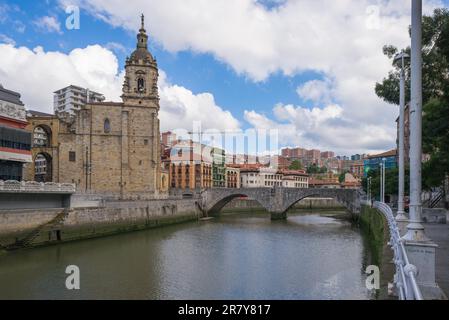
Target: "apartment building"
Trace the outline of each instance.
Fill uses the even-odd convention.
[[[103,94],[84,88],[73,85],[69,86],[61,89],[54,92],[54,111],[56,115],[74,115],[74,112],[81,109],[81,107],[89,103],[98,103],[102,102],[106,99]]]

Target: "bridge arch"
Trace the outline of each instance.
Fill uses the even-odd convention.
[[[286,203],[284,209],[282,213],[286,213],[294,207],[294,206],[300,202],[305,199],[322,198],[324,197],[317,193],[316,194],[302,195],[297,198],[299,199]],[[330,199],[334,199],[340,204],[345,207],[348,211],[352,211],[353,207],[350,203],[346,201],[341,199],[339,196],[336,195],[332,196],[327,196],[323,198]]]
[[[259,203],[263,208],[269,212],[271,212],[271,189],[265,189],[261,191],[260,189],[239,189],[219,188],[214,189],[208,189],[202,194],[203,210],[208,214],[215,215],[219,213],[223,208],[225,206],[234,199],[242,197],[246,197]]]
[[[218,188],[205,190],[202,195],[202,205],[203,211],[207,214],[216,214],[228,203],[234,199],[240,197],[247,197],[258,202],[264,208],[271,213],[272,219],[285,219],[287,215],[287,211],[297,203],[306,198],[314,197],[333,198],[342,204],[353,214],[360,213],[360,200],[357,190],[345,189],[305,189],[283,188],[256,188],[234,189]]]
[[[234,194],[230,194],[220,199],[219,199],[213,204],[212,205],[208,211],[209,215],[218,215],[224,207],[228,204],[233,200],[239,198],[246,198],[250,200],[253,200],[259,203],[265,210],[269,211],[269,208],[266,208],[263,203],[261,203],[258,199],[254,199],[243,193],[239,194],[240,193],[236,193]]]

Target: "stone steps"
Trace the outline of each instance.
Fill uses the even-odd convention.
[[[14,250],[30,247],[32,243],[42,232],[54,230],[56,228],[61,226],[64,220],[68,214],[68,210],[64,210],[64,211],[60,213],[50,221],[38,227],[25,236],[24,238],[17,241],[13,244],[5,246],[4,248],[9,251]]]

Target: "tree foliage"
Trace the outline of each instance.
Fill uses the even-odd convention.
[[[423,165],[423,187],[428,189],[442,185],[444,180],[449,174],[449,9],[436,9],[432,16],[423,16],[423,144],[423,151],[430,155],[430,160]],[[394,65],[388,75],[381,83],[377,83],[375,87],[376,94],[386,102],[399,105],[400,66]],[[410,101],[410,64],[407,63],[405,72],[406,78],[406,101]],[[388,44],[383,49],[384,54],[391,59],[401,50]],[[410,47],[404,50],[410,54]]]
[[[387,169],[385,172],[385,195],[397,195],[398,193],[399,183],[398,179],[399,171],[397,167],[392,169]],[[376,170],[370,170],[367,176],[362,179],[362,186],[365,192],[369,191],[368,190],[368,178],[371,177],[371,183],[372,197],[379,199],[380,191],[380,169]],[[404,191],[405,195],[408,195],[409,189],[409,168],[405,168],[405,186]]]
[[[301,161],[297,160],[294,160],[289,167],[290,170],[299,170],[303,169],[303,167]]]
[[[316,165],[318,164],[312,164],[307,167],[307,173],[310,174],[318,174],[327,173],[327,168],[325,167],[320,167]]]

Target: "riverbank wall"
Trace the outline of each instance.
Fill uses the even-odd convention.
[[[10,209],[0,210],[0,251],[54,244],[62,242],[86,239],[151,228],[197,220],[203,216],[198,204],[199,200],[195,198],[185,199],[178,198],[154,200],[139,200],[127,201],[113,200],[101,201],[96,199],[83,196],[81,197],[73,197],[76,201],[71,202],[77,206],[70,208],[56,208]],[[301,200],[294,208],[308,210],[337,210],[346,209],[334,199],[309,198]],[[230,212],[245,212],[263,210],[257,201],[246,199],[234,199],[223,209],[223,213]]]
[[[166,199],[164,200],[138,201],[110,201],[103,203],[101,207],[97,207],[49,209],[22,209],[0,210],[0,250],[9,250],[46,245],[62,242],[105,236],[120,233],[145,229],[196,220],[203,215],[195,199]]]
[[[380,289],[376,291],[377,299],[389,299],[388,290],[388,283],[393,280],[394,272],[394,266],[391,262],[393,258],[393,253],[391,249],[388,245],[389,237],[390,238],[388,224],[384,216],[377,210],[368,206],[363,205],[357,221],[364,237],[365,245],[369,247],[371,255],[367,258],[366,265],[374,265],[379,267],[380,273]]]
[[[297,210],[346,210],[346,208],[336,200],[332,198],[307,198],[298,202],[292,209]],[[236,212],[259,211],[263,211],[263,208],[257,201],[249,199],[234,199],[221,210],[225,213]]]

